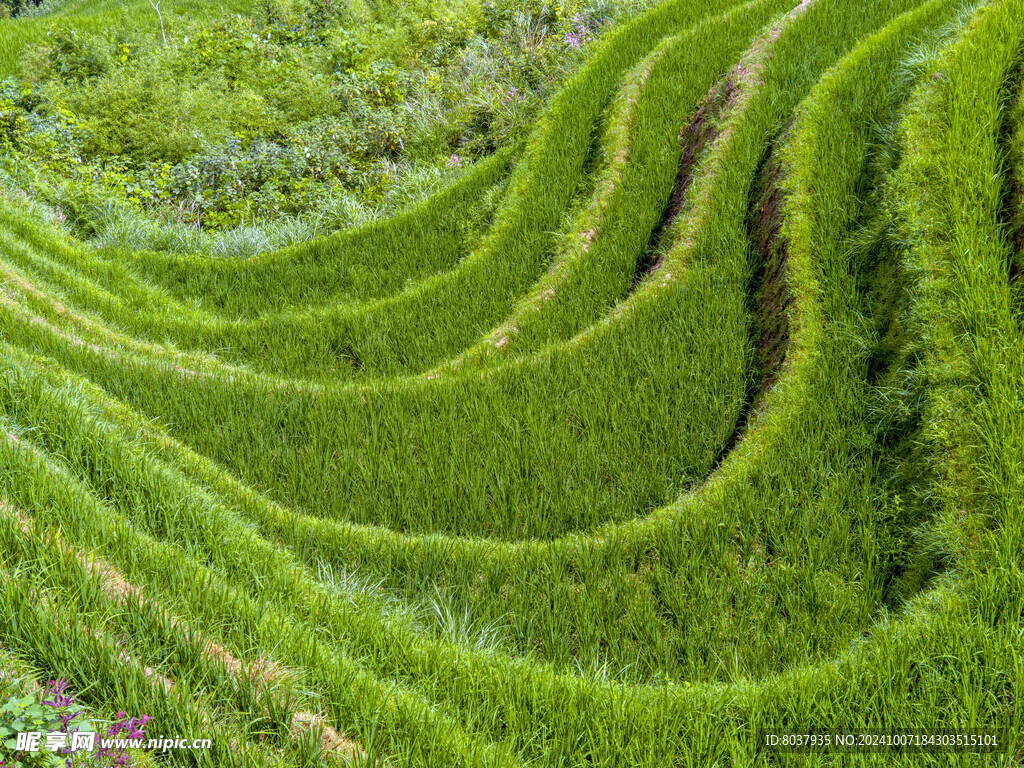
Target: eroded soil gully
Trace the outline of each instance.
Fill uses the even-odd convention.
[[[437,378],[443,372],[457,369],[468,360],[504,347],[512,337],[520,332],[518,321],[539,311],[544,303],[552,300],[573,274],[573,266],[589,251],[591,243],[601,232],[607,210],[622,184],[622,176],[633,149],[632,132],[637,116],[637,106],[652,70],[669,51],[663,44],[642,63],[639,74],[631,75],[633,81],[625,85],[625,99],[616,105],[616,98],[609,104],[609,135],[614,137],[611,143],[615,150],[600,178],[596,181],[587,206],[575,219],[573,236],[581,242],[578,252],[570,244],[562,247],[556,261],[547,273],[539,279],[531,293],[517,305],[511,316],[504,321],[481,342],[476,344],[461,355],[438,364],[424,375],[429,379]],[[600,150],[600,143],[592,145],[592,151]],[[601,133],[598,129],[594,134],[594,142]]]
[[[792,298],[787,279],[788,244],[781,234],[784,195],[780,185],[782,170],[776,154],[777,149],[785,136],[785,132],[769,151],[753,187],[748,212],[747,228],[751,251],[751,275],[747,290],[748,300],[753,322],[751,333],[754,351],[753,367],[756,373],[756,380],[752,382],[750,403],[753,408],[775,382],[785,360],[789,339],[789,308]]]
[[[782,170],[775,152],[786,134],[785,130],[782,136],[770,143],[751,186],[746,225],[750,248],[750,278],[747,288],[747,306],[752,318],[750,339],[753,352],[746,395],[732,431],[712,465],[713,472],[737,444],[766,393],[777,381],[786,357],[789,340],[789,306],[793,298],[786,277],[787,245],[781,234],[783,192],[780,184]],[[780,37],[784,27],[808,10],[815,0],[804,0],[765,34],[758,38],[729,73],[705,98],[680,136],[683,152],[678,174],[666,209],[637,265],[631,291],[648,275],[660,267],[663,256],[662,241],[675,219],[682,213],[688,192],[694,181],[698,163],[729,130],[727,123],[731,113],[744,109],[752,89],[757,87],[761,69],[771,53],[771,44]]]
[[[666,232],[682,211],[687,194],[694,180],[695,167],[706,151],[718,139],[720,122],[725,109],[732,103],[737,87],[734,70],[726,79],[717,84],[703,101],[680,134],[682,153],[679,169],[667,204],[660,219],[653,229],[647,245],[638,258],[630,289],[631,293],[646,276],[660,267],[664,256],[661,248]]]
[[[732,432],[713,462],[712,471],[719,466],[742,438],[753,414],[757,412],[765,395],[776,382],[784,364],[789,341],[789,306],[792,300],[786,273],[788,254],[787,242],[781,234],[782,210],[784,195],[779,183],[782,173],[776,154],[780,139],[770,146],[752,185],[746,224],[750,249],[750,277],[747,287],[747,307],[751,317],[750,338],[752,357],[748,364],[747,391]]]

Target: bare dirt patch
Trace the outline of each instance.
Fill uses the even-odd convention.
[[[653,229],[648,243],[638,259],[631,287],[631,291],[649,274],[660,267],[663,257],[661,246],[666,231],[679,215],[682,210],[688,192],[693,182],[697,164],[707,148],[712,145],[719,135],[719,126],[723,113],[733,101],[737,80],[731,75],[715,86],[702,102],[681,132],[679,137],[682,148],[679,169],[667,204],[660,219]]]

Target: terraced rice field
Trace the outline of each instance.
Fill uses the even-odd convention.
[[[169,752],[173,764],[468,766],[1014,765],[1021,761],[1024,618],[1024,343],[1020,278],[1024,227],[1024,111],[1020,95],[1024,1],[668,0],[609,34],[545,109],[525,146],[497,154],[427,201],[385,222],[246,260],[87,248],[6,198],[0,206],[0,490],[0,643],[105,705],[152,714],[161,732],[212,737],[210,752]],[[795,755],[766,748],[764,733],[981,733],[999,734],[996,751],[833,750]]]

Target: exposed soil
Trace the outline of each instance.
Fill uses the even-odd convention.
[[[308,733],[313,733],[318,735],[321,748],[326,752],[345,758],[355,758],[364,755],[361,747],[358,743],[340,736],[337,730],[326,723],[326,718],[322,715],[304,711],[295,713],[292,723],[292,730],[293,736],[300,737]]]
[[[780,234],[782,215],[783,193],[779,185],[782,172],[774,153],[770,152],[760,173],[752,195],[747,224],[752,256],[752,270],[747,292],[753,318],[752,339],[754,343],[754,367],[759,375],[754,398],[755,404],[775,382],[785,359],[789,338],[789,323],[788,308],[792,299],[786,275],[788,252],[786,240]]]
[[[1024,181],[1017,171],[1024,166],[1024,158],[1015,150],[1012,139],[1015,132],[1024,128],[1015,124],[1011,118],[1014,109],[1006,108],[999,133],[999,140],[1004,162],[1004,175],[1005,181],[1001,211],[1001,219],[1008,229],[1008,236],[1013,247],[1009,265],[1009,277],[1012,284],[1018,282],[1024,274]],[[1024,96],[1024,63],[1019,63],[1011,75],[1008,85],[1010,106],[1017,104]]]
[[[781,136],[769,145],[751,188],[746,222],[750,251],[750,277],[747,288],[747,307],[752,319],[750,334],[752,354],[748,369],[747,391],[733,430],[712,465],[716,469],[740,440],[752,414],[756,412],[765,394],[776,382],[786,358],[790,333],[788,312],[792,299],[786,272],[788,253],[786,240],[781,235],[784,194],[779,183],[783,172],[775,152],[788,131],[788,126]]]
[[[680,134],[682,153],[678,172],[667,204],[659,221],[653,229],[648,243],[638,258],[630,290],[634,290],[645,277],[660,266],[663,255],[660,248],[665,233],[682,209],[688,191],[694,180],[695,167],[707,147],[713,143],[719,134],[720,121],[728,106],[732,104],[737,90],[738,77],[735,71],[714,88],[702,102]]]
[[[747,288],[747,306],[753,320],[750,332],[753,355],[748,368],[747,392],[733,431],[712,463],[711,471],[716,469],[737,444],[764,395],[775,383],[785,361],[789,338],[789,307],[792,297],[786,277],[787,247],[781,232],[783,193],[779,185],[782,170],[774,151],[788,133],[792,120],[784,131],[769,144],[751,187],[746,224],[751,255],[751,275]],[[633,287],[660,265],[659,244],[666,229],[680,212],[694,175],[694,166],[706,147],[717,140],[722,132],[723,117],[737,106],[744,94],[756,85],[762,65],[785,26],[806,12],[817,0],[803,0],[778,23],[756,40],[724,79],[705,99],[682,134],[683,155],[673,192],[661,220],[654,230],[647,248],[638,262]]]
[[[718,139],[725,114],[732,110],[743,93],[749,90],[773,44],[781,35],[785,26],[806,12],[817,0],[803,0],[779,22],[756,40],[722,81],[716,85],[701,103],[680,136],[683,152],[677,177],[668,203],[660,220],[653,230],[648,244],[638,259],[630,291],[634,290],[645,276],[658,269],[661,261],[660,245],[665,232],[679,214],[694,178],[695,166],[707,147]],[[766,279],[770,282],[774,279],[769,274]]]

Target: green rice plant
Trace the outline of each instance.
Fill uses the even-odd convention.
[[[1019,546],[1017,449],[1017,410],[1013,404],[1020,379],[1019,324],[1011,285],[1012,231],[1002,219],[1006,182],[1001,176],[999,116],[1008,95],[1003,87],[1020,63],[1022,4],[1009,2],[987,6],[969,25],[962,41],[946,50],[935,75],[919,88],[900,135],[906,156],[894,179],[893,210],[905,248],[908,285],[907,323],[913,329],[927,387],[922,408],[921,442],[932,485],[933,514],[929,534],[937,556],[972,583],[979,613],[991,620],[1001,601],[1014,600],[1015,580],[1006,568]],[[972,58],[981,45],[991,52],[983,64]]]
[[[363,728],[373,717],[386,718],[388,725],[382,725],[377,737],[393,740],[402,733],[414,757],[427,743],[438,764],[505,765],[501,750],[476,744],[451,720],[430,714],[428,706],[411,692],[405,692],[372,679],[353,660],[326,647],[304,623],[311,619],[322,622],[325,615],[355,614],[335,608],[315,591],[293,589],[303,581],[301,576],[277,570],[278,576],[265,581],[262,574],[253,574],[259,587],[255,599],[246,596],[237,585],[216,577],[198,560],[181,551],[181,544],[162,543],[137,532],[132,523],[111,512],[59,466],[49,463],[26,441],[7,442],[1,452],[6,461],[21,464],[21,471],[11,474],[12,464],[6,464],[7,477],[20,481],[11,487],[21,500],[53,505],[60,510],[59,527],[70,541],[102,549],[127,574],[144,573],[149,580],[147,588],[172,604],[186,604],[193,615],[204,613],[240,642],[276,646],[276,655],[291,666],[308,667],[318,688],[332,697],[328,704],[354,728]],[[22,547],[21,560],[44,556],[38,544],[35,552],[25,552],[26,540],[23,534],[11,543]],[[280,598],[273,596],[282,589],[302,601],[276,610]],[[291,614],[296,607],[310,617],[276,615],[278,610]],[[162,510],[158,505],[148,511],[159,514]],[[82,572],[77,563],[69,570]]]
[[[649,621],[651,620],[646,620]]]
[[[77,281],[97,281],[99,290],[116,288],[128,300],[141,289],[149,294],[166,292],[170,298],[193,304],[200,301],[205,312],[193,312],[192,322],[210,322],[219,316],[231,319],[250,317],[301,304],[305,307],[334,304],[348,297],[384,295],[401,287],[406,281],[457,262],[466,236],[465,221],[475,206],[481,205],[500,180],[506,168],[507,153],[500,153],[435,195],[385,223],[371,225],[273,253],[233,259],[196,255],[181,256],[120,250],[96,253],[66,241],[54,231],[47,238],[36,224],[10,208],[4,211],[5,230],[34,250],[59,255],[64,271],[53,265],[41,273],[60,286],[75,286]],[[81,303],[94,308],[97,300],[79,288]],[[140,278],[150,285],[134,286]]]
[[[13,696],[21,696],[37,692],[42,689],[38,680],[42,676],[7,646],[2,646],[0,650],[0,697],[7,698]]]
[[[509,152],[500,152],[435,194],[385,222],[375,223],[268,254],[249,254],[244,259],[215,259],[194,255],[169,255],[129,251],[109,255],[109,261],[133,263],[146,281],[163,288],[182,301],[201,300],[207,311],[232,318],[250,317],[296,305],[309,306],[383,297],[404,287],[406,283],[453,266],[466,255],[464,250],[474,216],[488,220],[492,207],[500,198],[500,187],[508,168]]]
[[[478,519],[491,526],[498,522],[497,512],[488,510],[494,504],[508,516],[503,523],[514,531],[513,538],[538,534],[550,536],[570,525],[584,528],[599,521],[603,510],[615,507],[625,516],[642,512],[643,499],[653,493],[665,499],[669,494],[648,483],[664,482],[666,472],[650,461],[678,461],[669,450],[672,444],[661,438],[650,438],[668,428],[676,437],[676,445],[682,446],[680,440],[687,439],[696,468],[689,475],[697,478],[710,467],[718,450],[714,444],[694,444],[686,437],[691,431],[662,421],[644,418],[640,401],[649,401],[646,391],[620,379],[617,369],[642,371],[651,365],[646,350],[651,343],[663,348],[667,340],[662,325],[640,323],[638,314],[630,318],[638,332],[648,334],[650,340],[621,346],[636,350],[638,365],[627,364],[620,350],[615,349],[616,363],[610,367],[596,366],[588,372],[587,390],[578,390],[579,402],[593,400],[599,392],[622,391],[625,398],[620,411],[629,417],[619,420],[597,420],[592,424],[615,438],[614,450],[608,443],[604,455],[590,453],[586,444],[580,445],[570,434],[580,428],[571,421],[566,423],[542,402],[535,406],[536,434],[544,437],[532,445],[549,457],[524,461],[523,466],[551,467],[556,472],[567,466],[584,476],[593,473],[601,483],[583,487],[560,499],[548,496],[543,488],[527,475],[509,480],[505,475],[507,447],[521,442],[525,411],[514,400],[507,402],[510,393],[524,402],[537,403],[535,392],[563,388],[542,382],[553,373],[559,376],[558,369],[549,372],[540,366],[532,366],[530,370],[539,384],[524,386],[520,367],[501,371],[505,383],[499,389],[496,377],[478,381],[470,378],[432,385],[422,384],[420,390],[432,393],[428,401],[414,390],[374,393],[392,401],[392,407],[382,401],[379,411],[368,413],[362,406],[363,391],[352,392],[349,415],[339,418],[339,402],[323,403],[319,398],[309,403],[313,410],[295,413],[291,401],[296,393],[288,391],[273,396],[279,403],[279,417],[266,412],[256,415],[264,419],[266,439],[273,442],[229,441],[225,446],[219,437],[209,442],[212,448],[215,442],[233,452],[245,452],[244,459],[237,453],[228,464],[246,466],[250,481],[262,483],[272,482],[270,474],[253,475],[253,468],[275,455],[274,449],[263,447],[280,441],[285,434],[281,426],[290,422],[305,432],[303,424],[324,425],[329,429],[342,429],[353,435],[371,436],[380,442],[380,447],[368,446],[368,454],[388,456],[387,445],[399,434],[432,434],[432,439],[424,444],[415,438],[407,444],[408,457],[433,455],[433,465],[427,464],[420,480],[410,483],[408,458],[399,455],[399,462],[378,467],[359,477],[346,477],[347,486],[316,479],[324,470],[302,465],[309,461],[319,461],[322,451],[294,453],[294,447],[288,447],[285,460],[301,462],[285,472],[273,468],[273,477],[285,477],[289,484],[286,499],[307,498],[316,500],[315,505],[299,503],[308,510],[336,507],[336,499],[354,512],[365,508],[359,502],[358,487],[374,488],[374,505],[378,510],[390,504],[389,517],[376,516],[378,522],[402,525],[402,517],[393,517],[411,508],[422,510],[427,529],[443,527],[451,509],[466,508],[467,500]],[[668,291],[693,290],[702,280],[732,280],[735,299],[731,310],[722,303],[723,313],[735,323],[742,315],[742,266],[730,274],[718,270],[714,275],[696,270],[683,276],[686,284],[672,283]],[[720,336],[725,318],[712,317],[699,309],[708,302],[693,302],[690,307],[701,314],[692,321],[708,329],[702,337],[710,340],[702,345],[701,357],[707,359],[709,350],[731,338],[733,361],[741,354],[743,330],[741,326],[729,337]],[[510,419],[470,418],[456,412],[456,421],[447,403],[451,400],[479,404],[488,400],[520,418],[514,421]],[[724,428],[712,439],[725,440],[736,418],[706,417],[709,407],[721,409],[720,404],[704,404],[691,398],[692,406],[686,407],[680,415],[700,424],[720,424]],[[202,379],[196,390],[206,389],[229,409],[237,410],[241,401],[232,394],[226,402],[220,389],[223,382]],[[486,475],[467,468],[480,460],[479,447],[489,443],[493,480],[485,484]],[[601,475],[606,474],[610,460],[619,466],[617,484],[627,483],[621,492],[611,497]],[[732,377],[732,401],[722,403],[735,414],[739,400],[736,363],[724,366],[723,374]],[[567,351],[549,358],[568,374],[579,376],[574,366],[575,359]],[[156,410],[179,425],[200,415],[189,403],[191,415],[169,411],[162,406]],[[465,445],[466,470],[454,461],[448,446],[458,444],[461,439]],[[667,296],[662,304],[634,302],[630,309],[640,313],[674,305]],[[461,477],[477,477],[479,483],[465,488],[440,477],[451,477],[454,470]],[[630,438],[636,446],[641,439],[648,439],[658,452],[663,444],[666,452],[658,456],[629,445]],[[230,421],[221,414],[211,420],[207,414],[202,417],[204,426],[221,428]],[[151,397],[156,396],[161,386],[146,384],[141,386],[128,385],[135,393],[142,392]],[[664,356],[657,363],[666,371],[679,375],[680,364]],[[611,326],[604,325],[589,336],[588,340],[594,349]],[[324,434],[314,438],[321,445],[325,439],[343,446],[348,439]],[[675,349],[682,359],[693,359],[695,355],[686,353],[691,341]],[[477,440],[465,440],[466,429],[484,429]],[[672,379],[648,377],[644,379],[663,387]],[[417,428],[409,419],[418,409],[423,428]],[[524,507],[536,511],[527,521],[517,511]],[[566,438],[558,441],[552,437],[551,429],[560,429]],[[629,466],[638,460],[648,467],[633,472]],[[495,428],[506,430],[506,440],[495,439]],[[712,282],[701,289],[713,296],[717,288]],[[438,495],[433,477],[437,477],[446,493]],[[710,392],[703,392],[720,398],[725,388],[715,388]],[[380,414],[389,414],[394,426],[381,421]],[[464,514],[459,524],[466,527],[473,518]],[[452,437],[445,437],[440,430],[443,426],[453,430]],[[452,394],[441,398],[436,395],[448,386]],[[418,487],[430,496],[411,497]],[[604,369],[609,379],[600,379],[594,374]],[[432,519],[428,516],[432,509],[444,515]],[[613,387],[605,386],[604,381],[617,381]],[[740,222],[742,211],[732,208]],[[556,410],[563,413],[563,403],[557,403]],[[89,350],[80,347],[81,354],[90,355]],[[669,392],[664,390],[657,395],[664,398]],[[254,416],[246,409],[245,419]],[[555,478],[552,485],[558,488],[559,480]],[[641,420],[633,421],[635,413]],[[588,517],[579,516],[586,510]]]
[[[68,681],[52,675],[43,670],[36,669],[21,656],[7,647],[0,647],[0,709],[3,723],[0,727],[0,737],[4,742],[4,751],[10,753],[17,745],[16,732],[57,730],[66,732],[89,730],[106,733],[117,723],[124,723],[126,717],[119,719],[113,708],[97,711],[82,704],[74,690],[70,689]],[[155,763],[150,755],[139,750],[126,750],[132,765],[154,767]],[[64,766],[64,760],[56,755],[46,755],[54,762]]]
[[[1005,186],[999,174],[987,178],[986,169],[1000,167],[999,148],[992,132],[998,128],[998,119],[977,141],[965,138],[968,128],[967,110],[976,109],[980,117],[1001,111],[1002,85],[1019,56],[1009,36],[998,48],[999,55],[980,68],[966,61],[977,39],[996,34],[1014,23],[1014,3],[978,16],[962,45],[951,48],[928,87],[922,87],[900,135],[907,156],[894,179],[893,210],[907,254],[908,292],[908,326],[912,328],[920,356],[927,356],[920,368],[927,383],[921,439],[934,476],[934,505],[940,518],[977,505],[977,497],[960,497],[960,466],[984,468],[977,439],[969,431],[980,428],[962,415],[979,406],[974,399],[990,391],[983,380],[975,392],[968,382],[982,374],[972,356],[996,354],[991,343],[972,336],[1009,333],[1012,310],[1006,303],[1010,295],[1011,233],[1000,219]],[[942,131],[926,132],[921,124],[938,116],[944,120]],[[960,263],[969,254],[978,276],[971,280]],[[947,198],[954,207],[972,214],[964,220],[944,209]],[[990,419],[1006,419],[999,408],[984,407]],[[962,546],[948,547],[947,554],[966,554]]]
[[[125,709],[150,712],[165,727],[174,732],[210,735],[214,742],[212,750],[193,753],[187,760],[203,765],[229,764],[257,766],[269,763],[254,750],[245,748],[240,740],[233,738],[231,724],[216,722],[200,704],[171,693],[140,666],[118,653],[113,641],[102,633],[101,626],[89,617],[80,615],[75,599],[79,595],[33,589],[33,578],[20,569],[12,570],[8,561],[2,569],[1,597],[8,623],[7,639],[16,647],[26,650],[37,663],[64,670],[68,679],[79,683],[80,690],[90,687],[86,700],[99,700],[99,694],[125,702]]]
[[[22,534],[17,543],[22,565],[30,566],[43,577],[36,586],[79,596],[78,613],[97,614],[106,634],[115,638],[119,655],[125,659],[149,659],[174,671],[174,685],[195,692],[202,691],[210,708],[236,712],[234,719],[242,719],[239,730],[256,741],[283,751],[282,758],[295,765],[321,765],[332,756],[300,739],[292,729],[300,706],[308,703],[309,696],[296,688],[288,676],[259,658],[248,660],[235,656],[211,639],[209,633],[199,628],[195,615],[184,629],[168,610],[149,599],[145,591],[127,582],[107,565],[68,546],[65,540],[53,534],[41,538],[29,535],[36,545],[37,559],[26,558]]]
[[[989,3],[965,26],[962,36],[941,52],[937,68],[917,88],[899,132],[904,157],[892,183],[890,197],[906,259],[908,300],[905,323],[912,331],[926,382],[919,437],[924,481],[930,485],[932,546],[941,548],[949,574],[909,606],[902,620],[883,624],[873,642],[862,642],[833,669],[801,670],[765,692],[764,703],[790,722],[835,722],[834,706],[848,707],[846,721],[858,728],[927,721],[940,728],[1002,727],[1008,734],[996,756],[963,756],[953,765],[1012,764],[1020,753],[1018,715],[1005,702],[1018,682],[1019,652],[1009,638],[1018,631],[1019,581],[1007,567],[1018,538],[1012,512],[1020,482],[1009,469],[1014,454],[1012,392],[1019,384],[1019,331],[1012,329],[1006,234],[999,220],[1001,197],[997,143],[1002,82],[1011,72],[1021,44],[1021,3]],[[903,705],[908,687],[915,692],[908,706]],[[817,695],[835,682],[835,694]]]

